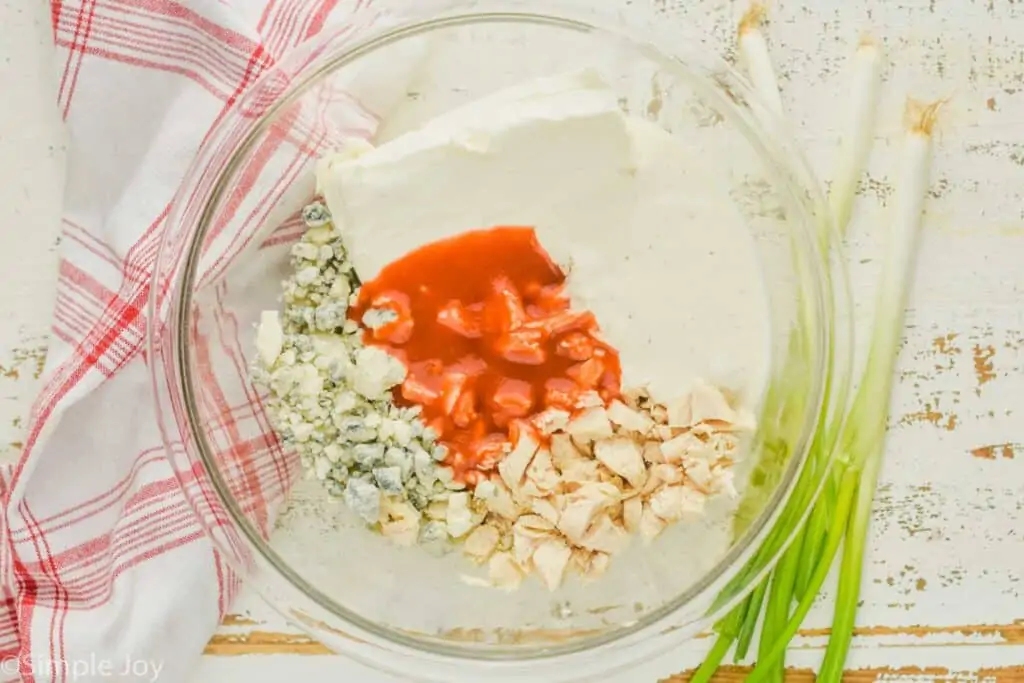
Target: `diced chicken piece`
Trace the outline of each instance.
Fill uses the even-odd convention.
[[[452,493],[448,500],[448,508],[445,520],[452,538],[461,538],[472,530],[476,525],[470,505],[469,493],[464,491]]]
[[[555,526],[550,522],[539,515],[522,515],[515,524],[513,528],[520,528],[541,535],[549,534],[555,530]]]
[[[605,401],[597,391],[586,391],[579,395],[574,406],[578,409],[584,410],[590,408],[603,408],[605,404]]]
[[[437,323],[464,337],[472,339],[480,338],[482,334],[481,320],[479,314],[466,307],[459,301],[453,300],[439,310],[437,317]]]
[[[652,512],[660,518],[669,522],[674,522],[687,517],[698,517],[703,514],[705,495],[699,491],[691,487],[679,485],[663,487],[651,497],[649,502]]]
[[[595,460],[580,459],[571,462],[562,468],[562,480],[567,483],[572,482],[586,482],[598,480],[601,467],[599,462]]]
[[[573,462],[585,459],[585,458],[576,447],[568,434],[553,434],[550,440],[550,450],[554,465],[560,470],[569,464]]]
[[[589,443],[613,437],[613,429],[607,413],[603,408],[595,407],[585,410],[570,422],[566,430],[573,438],[582,443]]]
[[[495,413],[507,419],[522,417],[530,413],[533,406],[532,386],[527,382],[503,377],[491,398],[491,403]]]
[[[565,572],[571,558],[572,552],[568,545],[561,539],[552,538],[538,545],[533,555],[533,564],[540,577],[549,590],[554,591],[562,584]]]
[[[534,416],[533,421],[542,435],[551,435],[557,432],[564,431],[568,424],[571,416],[567,411],[554,408],[549,408]]]
[[[542,542],[552,537],[555,532],[555,526],[538,515],[523,515],[513,526],[512,532],[513,538],[513,556],[522,568],[528,568],[534,551]]]
[[[577,401],[580,394],[580,389],[570,380],[566,378],[551,378],[545,382],[545,388],[544,403],[545,407],[569,411],[575,410]]]
[[[509,490],[499,478],[495,480],[487,480],[480,482],[475,490],[475,496],[483,500],[488,510],[493,513],[509,520],[514,520],[519,516],[519,511]]]
[[[637,411],[630,408],[625,404],[618,400],[614,400],[610,404],[607,410],[608,416],[611,422],[615,425],[626,431],[635,433],[641,435],[646,435],[654,428],[655,424],[651,418]]]
[[[382,502],[382,512],[381,531],[382,535],[399,545],[406,546],[411,546],[415,544],[418,538],[420,525],[420,516],[417,510],[407,503],[390,497],[383,497]]]
[[[644,540],[650,541],[656,538],[667,526],[667,522],[655,514],[649,504],[644,504],[643,510],[640,523],[640,534]]]
[[[481,471],[486,472],[492,471],[511,449],[511,445],[499,435],[491,435],[473,443],[471,448],[474,460],[477,462],[476,468]]]
[[[637,387],[623,392],[623,399],[627,406],[635,410],[647,409],[651,401],[650,395],[647,389],[643,387]]]
[[[620,552],[628,545],[629,537],[624,528],[614,523],[607,514],[601,514],[593,523],[581,539],[578,545],[591,550],[612,554]]]
[[[585,361],[568,369],[566,374],[576,382],[581,387],[588,390],[597,388],[606,370],[605,362],[597,357],[593,357]]]
[[[572,542],[578,545],[582,539],[597,515],[604,509],[617,502],[619,498],[619,492],[612,486],[595,482],[590,482],[582,484],[579,489],[566,496],[566,504],[558,523],[558,529]]]
[[[640,447],[632,439],[625,437],[616,437],[596,442],[594,448],[595,457],[611,471],[627,480],[634,487],[641,487],[646,479],[646,471]]]
[[[425,516],[429,519],[437,521],[443,521],[447,518],[448,505],[447,501],[436,501],[429,504],[425,511]]]
[[[627,532],[631,533],[635,533],[639,531],[643,510],[643,500],[638,496],[623,501],[623,524]]]
[[[706,449],[706,445],[691,431],[661,443],[661,451],[666,462],[676,464],[681,463],[689,454]]]
[[[721,391],[708,383],[701,381],[696,384],[690,395],[691,413],[690,418],[693,424],[704,422],[723,422],[731,424],[736,421],[736,414]]]
[[[531,510],[538,515],[554,525],[558,523],[561,513],[552,501],[546,498],[534,498],[531,502]]]
[[[495,343],[495,347],[498,353],[506,360],[513,363],[524,365],[542,365],[547,359],[547,353],[543,347],[543,335],[540,331],[525,329],[518,329],[501,336]]]
[[[539,448],[533,458],[526,471],[526,477],[533,482],[538,490],[545,494],[554,491],[560,483],[559,472],[555,469],[550,451],[545,448]]]
[[[441,407],[446,415],[451,415],[455,408],[457,402],[468,384],[469,378],[465,373],[452,371],[445,374],[442,380],[441,401]]]
[[[643,447],[642,454],[644,461],[650,464],[660,464],[665,462],[665,459],[661,450],[659,442],[646,442]]]
[[[545,536],[538,537],[538,535],[517,527],[513,529],[512,540],[512,556],[518,566],[525,571],[529,572],[531,568],[531,563],[533,555]]]
[[[487,323],[491,326],[504,332],[518,330],[526,323],[527,317],[521,296],[510,279],[505,276],[494,279],[492,292],[485,305],[485,314]]]
[[[706,459],[698,457],[688,457],[683,460],[683,466],[685,470],[686,476],[697,488],[703,491],[710,491],[712,484],[712,475],[710,463]]]
[[[541,329],[549,338],[577,330],[593,329],[598,324],[594,315],[591,311],[564,311],[548,317],[530,321],[527,326]]]
[[[476,408],[476,399],[475,392],[471,389],[463,391],[456,402],[450,416],[455,425],[462,428],[466,428],[478,418],[479,414]]]
[[[596,516],[605,505],[601,499],[581,499],[567,504],[558,522],[558,529],[572,542],[578,545]]]
[[[653,432],[653,436],[663,442],[666,441],[671,440],[674,436],[673,428],[665,425],[657,425]]]
[[[577,361],[585,361],[589,359],[593,356],[595,345],[593,339],[584,333],[580,332],[573,332],[559,339],[556,345],[556,354]]]
[[[660,484],[672,485],[682,483],[685,477],[683,472],[679,467],[668,464],[662,464],[652,467],[649,471],[649,477],[657,479]]]
[[[484,563],[491,555],[497,547],[500,537],[498,529],[488,524],[474,529],[466,538],[463,548],[465,554],[478,564]]]
[[[524,575],[510,552],[498,552],[491,557],[488,564],[491,584],[496,587],[511,591],[516,589],[521,585]]]
[[[667,426],[669,421],[668,410],[664,405],[658,404],[654,404],[649,409],[650,415],[659,426]]]
[[[431,387],[419,378],[411,375],[405,379],[401,386],[401,394],[404,399],[418,405],[432,405],[441,398],[441,392]]]
[[[527,468],[539,448],[539,443],[532,433],[532,429],[519,429],[513,449],[498,465],[498,470],[503,480],[510,490],[516,490],[522,484]]]

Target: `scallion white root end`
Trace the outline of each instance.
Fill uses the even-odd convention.
[[[752,84],[766,106],[779,116],[784,113],[778,84],[771,60],[766,40],[761,30],[766,14],[766,9],[764,3],[754,1],[740,20],[738,27],[738,47]]]
[[[866,34],[861,39],[852,61],[852,80],[850,84],[848,107],[849,119],[841,141],[837,168],[834,174],[829,197],[830,209],[840,235],[844,234],[850,220],[857,186],[867,162],[872,145],[881,82],[882,60],[882,50],[875,39]]]

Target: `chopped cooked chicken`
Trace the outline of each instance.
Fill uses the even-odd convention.
[[[552,435],[549,444],[553,462],[556,467],[561,470],[568,464],[575,461],[584,460],[584,457],[572,442],[572,438],[567,434],[562,433]]]
[[[628,533],[635,533],[640,530],[640,525],[643,509],[643,500],[638,496],[623,501],[623,524]]]
[[[515,590],[521,585],[524,574],[510,552],[498,552],[491,557],[488,564],[490,581],[493,586],[507,590]]]
[[[712,477],[711,466],[707,459],[699,457],[688,457],[683,460],[683,465],[687,478],[700,490],[707,491],[711,489],[713,476]]]
[[[684,479],[684,474],[679,467],[667,464],[655,465],[650,471],[649,469],[649,478],[657,480],[661,484],[665,484],[669,485],[682,483]]]
[[[583,538],[592,523],[599,512],[617,501],[619,494],[615,487],[605,484],[588,482],[584,484],[577,490],[566,496],[566,504],[558,523],[558,528],[574,545],[580,545]]]
[[[522,483],[526,470],[538,449],[540,445],[528,429],[520,429],[519,436],[512,450],[498,465],[498,470],[501,477],[510,490],[515,491]]]
[[[449,533],[452,538],[460,538],[472,530],[476,523],[470,505],[469,492],[455,492],[449,497],[446,521]]]
[[[599,477],[600,463],[595,460],[579,459],[568,464],[562,468],[562,480],[565,482],[585,482],[597,480]]]
[[[692,432],[686,432],[661,444],[661,452],[666,462],[676,464],[680,463],[687,454],[706,449],[705,443],[701,440]]]
[[[609,405],[607,411],[608,417],[613,424],[628,432],[633,432],[641,436],[646,435],[655,425],[654,420],[640,412],[634,410],[618,400],[613,400]]]
[[[596,391],[588,391],[583,393],[582,393],[576,402],[576,407],[579,409],[596,408],[604,408],[605,402]]]
[[[498,546],[500,534],[496,527],[489,525],[485,525],[475,528],[466,538],[463,547],[464,553],[479,564],[485,563]]]
[[[515,520],[520,514],[510,492],[501,479],[482,480],[475,490],[475,496],[485,501],[488,510],[509,520]]]
[[[537,546],[532,558],[535,569],[549,590],[556,590],[561,584],[572,554],[572,551],[565,541],[557,538],[552,538],[542,542]]]
[[[688,515],[698,515],[703,512],[705,495],[696,489],[688,486],[676,485],[662,488],[650,498],[651,511],[660,518],[669,522],[676,522]]]
[[[651,465],[660,464],[666,462],[661,449],[661,445],[657,442],[649,441],[644,444],[642,451],[642,455],[645,462]]]
[[[736,421],[736,414],[721,391],[705,382],[698,382],[690,393],[691,424],[697,424],[703,422],[722,422],[731,424]]]
[[[595,457],[613,472],[627,480],[634,487],[642,486],[646,478],[646,471],[640,447],[632,439],[625,437],[619,437],[597,442],[595,446]]]
[[[420,524],[420,516],[417,510],[407,502],[388,496],[383,499],[382,506],[381,534],[400,545],[409,546],[415,544],[418,539]]]
[[[536,488],[544,495],[555,490],[560,483],[559,474],[553,463],[551,452],[545,448],[538,449],[526,471],[526,477],[535,484]]]
[[[629,537],[625,529],[614,523],[607,514],[603,514],[598,517],[580,540],[579,545],[590,550],[605,552],[611,554],[618,553],[628,545]]]
[[[568,425],[571,415],[566,411],[558,409],[550,408],[536,415],[533,420],[540,432],[545,435],[550,435],[560,431],[564,431]]]
[[[612,400],[606,408],[596,392],[582,393],[575,415],[552,407],[524,421],[512,422],[514,447],[497,465],[498,473],[478,483],[469,506],[466,493],[452,492],[443,517],[452,535],[465,535],[464,552],[477,563],[489,563],[489,585],[515,589],[526,575],[534,572],[551,591],[561,586],[569,569],[591,579],[606,571],[612,554],[622,552],[635,532],[648,542],[662,533],[669,524],[702,515],[707,495],[734,495],[732,462],[739,443],[736,433],[753,421],[732,409],[725,395],[709,385],[697,384],[691,393],[667,406],[654,403],[645,391],[627,392],[622,400]]]
[[[613,437],[613,429],[606,410],[602,407],[592,407],[581,412],[578,416],[571,420],[565,431],[580,443],[589,443]]]
[[[536,498],[531,501],[531,510],[535,513],[554,525],[557,525],[561,515],[560,511],[550,499],[544,498]]]
[[[643,510],[640,523],[640,532],[642,537],[648,541],[652,540],[662,533],[662,531],[666,528],[668,523],[653,512],[650,504],[644,504]]]

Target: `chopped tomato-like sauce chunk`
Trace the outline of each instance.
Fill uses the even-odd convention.
[[[581,393],[596,390],[606,402],[619,394],[621,375],[618,353],[597,337],[598,323],[590,311],[573,311],[564,290],[565,276],[541,246],[532,227],[500,227],[470,232],[424,246],[385,267],[376,279],[363,285],[351,316],[358,321],[368,309],[390,311],[385,323],[365,331],[365,343],[384,348],[405,363],[409,376],[393,397],[398,405],[421,405],[424,420],[439,433],[441,441],[450,449],[446,463],[454,469],[456,480],[474,485],[504,457],[515,422],[554,407],[572,412]]]

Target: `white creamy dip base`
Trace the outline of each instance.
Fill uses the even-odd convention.
[[[761,273],[752,240],[729,195],[716,161],[691,154],[686,142],[648,121],[622,113],[615,94],[594,71],[589,70],[535,81],[500,92],[451,111],[381,146],[354,149],[325,158],[318,169],[318,185],[349,246],[351,260],[363,281],[374,278],[386,264],[427,243],[470,230],[506,225],[534,226],[542,245],[566,270],[574,307],[593,310],[608,342],[620,351],[624,387],[647,385],[655,399],[667,402],[684,393],[698,377],[736,391],[747,400],[758,399],[767,376],[769,324]]]

